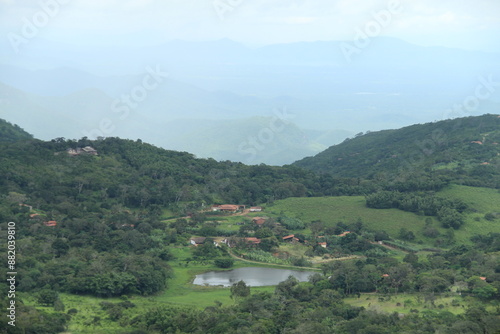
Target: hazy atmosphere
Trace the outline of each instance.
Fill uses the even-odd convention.
[[[0,270],[0,334],[55,334],[500,334],[500,0],[0,0],[0,251],[5,253]]]
[[[197,156],[248,163],[286,164],[317,153],[361,132],[380,130],[468,115],[478,115],[498,110],[500,77],[500,3],[494,0],[466,1],[325,1],[168,0],[99,1],[63,0],[26,1],[0,0],[0,95],[1,117],[19,125],[39,139],[117,137],[143,140],[167,149],[187,151]]]

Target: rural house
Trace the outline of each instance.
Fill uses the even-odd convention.
[[[212,211],[217,212],[217,211],[222,212],[236,213],[239,210],[243,210],[245,209],[245,205],[237,205],[229,204],[226,204],[222,205],[216,205],[212,207]]]
[[[195,238],[191,238],[190,240],[190,244],[195,245],[193,246],[197,246],[200,245],[204,243],[206,239],[206,237],[197,237]]]
[[[295,235],[293,234],[291,235],[289,235],[282,238],[284,240],[282,241],[293,242],[299,242],[299,239],[295,237]]]
[[[75,149],[71,148],[67,149],[67,153],[72,156],[76,156],[84,154],[97,156],[98,154],[97,150],[96,150],[90,146],[87,146],[83,148],[77,148]]]
[[[266,218],[262,217],[254,217],[252,220],[252,222],[260,226],[262,226],[267,220]]]

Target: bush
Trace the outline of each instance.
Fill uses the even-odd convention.
[[[214,260],[214,263],[217,267],[222,268],[231,268],[234,264],[234,260],[229,258],[220,258],[222,259],[218,259]]]
[[[72,315],[74,315],[78,313],[78,310],[74,308],[73,308],[69,310],[68,309],[67,314]]]
[[[305,257],[301,257],[299,258],[293,258],[292,261],[291,261],[294,266],[304,267],[308,267],[312,266],[312,263],[304,258]]]
[[[281,217],[280,216],[279,221],[283,226],[289,230],[298,230],[305,229],[305,225],[300,219],[288,217]]]
[[[55,291],[48,289],[44,289],[39,292],[37,299],[38,304],[46,306],[54,306],[54,304],[58,298],[58,293]]]
[[[489,221],[494,221],[496,219],[496,215],[493,213],[488,213],[484,215],[484,218]]]

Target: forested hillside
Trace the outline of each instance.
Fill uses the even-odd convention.
[[[31,139],[34,137],[22,129],[18,125],[14,125],[0,118],[0,142],[15,142],[15,141]]]
[[[17,327],[8,333],[52,334],[67,331],[70,324],[81,333],[301,333],[496,333],[500,328],[498,304],[500,277],[498,233],[474,233],[469,245],[456,244],[452,230],[461,229],[473,207],[460,198],[441,196],[440,192],[452,183],[498,187],[498,119],[490,115],[474,119],[464,119],[463,137],[450,129],[447,140],[431,149],[441,153],[441,159],[431,152],[415,168],[401,172],[396,166],[380,164],[374,174],[368,173],[369,161],[364,161],[365,169],[347,171],[333,175],[326,171],[318,173],[295,166],[274,167],[195,158],[192,154],[165,150],[143,142],[116,138],[42,141],[35,139],[16,126],[3,121],[0,136],[9,140],[0,141],[0,231],[2,240],[7,240],[10,222],[15,223]],[[174,285],[181,296],[192,292],[192,276],[199,271],[249,265],[242,259],[263,265],[272,264],[305,267],[314,265],[318,273],[302,284],[291,278],[271,290],[250,294],[246,287],[217,288],[194,291],[198,298],[206,298],[211,292],[231,294],[232,303],[224,305],[212,296],[214,304],[202,310],[198,307],[177,307],[165,296],[161,304],[156,302]],[[433,219],[426,219],[425,231],[416,235],[402,221],[399,233],[387,233],[388,225],[380,221],[370,227],[357,216],[339,217],[339,211],[321,208],[331,199],[295,204],[294,208],[303,207],[294,217],[278,199],[359,195],[358,200],[370,210],[395,208],[420,216],[434,217],[441,223],[440,231],[433,227]],[[412,142],[425,130],[417,126],[407,131],[397,130],[361,136],[340,146],[347,153],[346,145],[374,159],[386,146],[406,155],[402,145]],[[407,315],[379,313],[346,303],[345,298],[367,294],[384,294],[384,298],[373,297],[373,303],[402,292],[417,295],[413,301],[434,310],[420,314],[413,308]],[[270,207],[260,225],[253,220],[260,212],[213,213],[211,205],[228,203]],[[463,307],[454,314],[434,305],[435,293],[453,295],[453,307]],[[499,216],[495,203],[484,203],[484,219],[478,216],[477,227],[485,218],[494,225]],[[98,298],[97,309],[86,308],[73,301],[68,311],[64,304],[73,298],[79,301]],[[479,127],[482,133],[481,144],[468,142]],[[237,246],[215,245],[215,238],[233,240]],[[4,297],[11,287],[3,282],[0,291]],[[0,319],[0,329],[7,328],[8,317]],[[7,276],[7,266],[0,266],[0,275]],[[418,238],[421,243],[417,249],[411,245]],[[442,124],[456,127],[457,120]],[[9,300],[4,298],[1,306],[5,309]],[[325,221],[312,217],[322,213]],[[199,236],[205,241],[192,245]],[[388,177],[395,171],[400,172],[397,177]],[[457,140],[464,145],[452,145]]]
[[[357,177],[382,180],[398,180],[416,172],[425,172],[426,174],[445,175],[455,182],[466,185],[491,187],[496,188],[500,187],[500,116],[494,115],[484,115],[477,117],[469,117],[424,124],[419,124],[395,130],[388,130],[361,134],[338,145],[333,146],[315,156],[298,161],[294,165],[318,172],[329,173],[338,177]]]

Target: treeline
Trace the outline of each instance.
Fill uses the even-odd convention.
[[[429,216],[437,216],[443,227],[458,229],[464,222],[464,218],[462,214],[468,207],[466,203],[458,199],[448,199],[436,196],[433,192],[413,192],[405,193],[397,191],[383,191],[366,196],[366,205],[370,208],[381,209],[396,208],[401,210]]]
[[[173,209],[182,213],[199,208],[202,203],[209,204],[226,202],[253,205],[289,197],[316,196],[339,194],[348,195],[366,192],[366,187],[360,187],[359,180],[339,179],[318,175],[293,166],[279,167],[261,165],[249,166],[228,161],[218,162],[212,159],[196,159],[192,154],[165,150],[142,142],[112,138],[92,142],[84,138],[77,141],[60,139],[49,142],[35,140],[0,145],[2,162],[0,166],[0,194],[6,196],[11,192],[23,194],[31,206],[47,211],[52,210],[71,217],[80,217],[86,212],[95,212],[103,209],[108,210],[117,205],[135,208],[150,208],[156,205]],[[97,150],[98,156],[82,155],[68,156],[66,149],[91,146]]]

